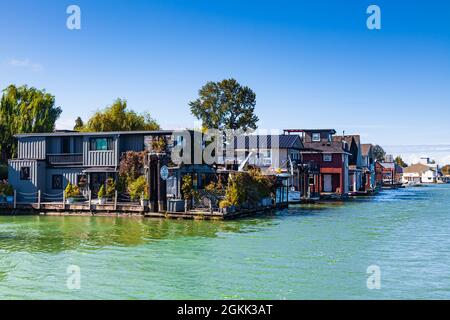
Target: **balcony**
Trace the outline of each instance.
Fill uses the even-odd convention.
[[[79,165],[83,164],[83,154],[48,154],[47,156],[47,160],[49,164],[54,165]]]

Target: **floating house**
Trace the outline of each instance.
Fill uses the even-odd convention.
[[[77,185],[84,195],[89,191],[96,193],[109,177],[117,181],[121,155],[128,151],[150,151],[154,149],[153,142],[157,138],[165,138],[167,151],[169,155],[177,139],[172,130],[155,131],[104,132],[88,132],[62,131],[51,133],[27,134],[19,134],[15,136],[18,142],[18,151],[17,158],[8,161],[8,168],[9,182],[18,193],[18,201],[26,201],[33,202],[37,192],[41,191],[43,200],[54,200],[61,196],[68,183]],[[187,174],[192,174],[197,187],[204,184],[208,174],[215,173],[209,166],[192,164],[172,167],[170,171],[175,180],[171,182],[172,189],[176,196],[180,196],[180,182],[182,175]],[[149,164],[151,159],[146,159]]]
[[[360,137],[359,135],[345,135],[343,136],[337,136],[333,137],[334,141],[337,141],[341,143],[345,142],[345,145],[349,147],[349,153],[350,151],[349,160],[349,192],[352,194],[356,194],[359,192],[364,192],[365,190],[363,180],[363,176],[364,172],[363,167],[363,161]]]
[[[363,166],[363,182],[364,188],[366,192],[371,192],[377,189],[376,179],[375,164],[375,159],[373,153],[373,144],[361,144],[361,150]]]
[[[286,129],[285,132],[291,134],[296,133],[301,135],[304,147],[304,150],[301,151],[302,159],[304,163],[314,164],[318,168],[320,173],[318,178],[317,185],[321,197],[342,197],[348,194],[349,190],[349,158],[350,154],[349,146],[346,141],[337,141],[333,138],[336,133],[335,129]]]

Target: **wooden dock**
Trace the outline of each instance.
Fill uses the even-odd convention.
[[[191,210],[187,212],[172,212],[168,211],[162,212],[151,212],[149,206],[143,206],[137,203],[120,203],[94,204],[87,202],[69,204],[65,204],[61,202],[44,202],[40,203],[33,203],[29,204],[23,203],[10,204],[4,203],[0,204],[0,215],[41,215],[64,216],[123,216],[139,216],[151,218],[185,219],[206,220],[227,220],[241,218],[263,213],[269,212],[273,210],[288,207],[287,203],[251,209],[242,209],[232,213],[224,213],[217,211],[195,210]]]

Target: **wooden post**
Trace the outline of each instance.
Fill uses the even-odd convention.
[[[117,211],[117,204],[118,196],[118,192],[116,189],[115,193],[114,204],[114,211]]]
[[[89,211],[91,211],[91,205],[92,197],[91,190],[89,190],[88,193],[88,199]]]
[[[42,209],[41,208],[41,190],[38,190],[38,210]]]
[[[66,204],[65,192],[63,192],[63,196],[62,207],[64,211],[65,209],[65,202]]]
[[[14,190],[14,196],[13,194],[14,198],[13,203],[13,208],[16,209],[17,207],[17,192],[18,191]]]
[[[141,201],[140,200],[141,203],[142,211],[144,211],[144,194],[142,191],[140,199]]]

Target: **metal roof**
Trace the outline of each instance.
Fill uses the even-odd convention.
[[[15,138],[36,137],[50,137],[71,136],[86,136],[109,135],[141,135],[139,134],[148,135],[169,135],[175,132],[183,130],[157,130],[155,131],[121,131],[99,132],[77,132],[65,131],[46,133],[28,133],[18,134],[14,135]]]

